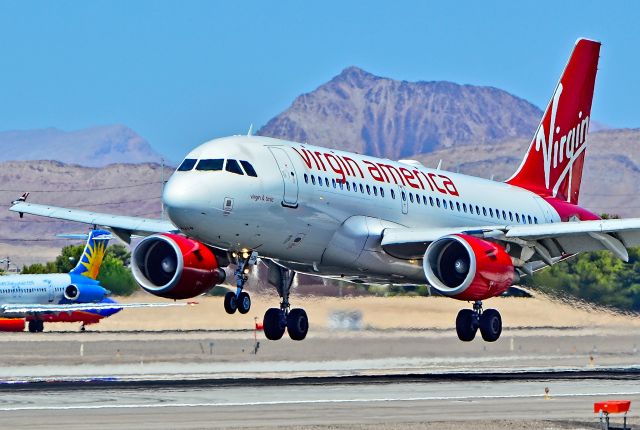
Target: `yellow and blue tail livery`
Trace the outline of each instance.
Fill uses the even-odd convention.
[[[88,236],[87,242],[81,257],[77,265],[70,273],[77,275],[81,275],[95,280],[98,277],[99,271],[105,255],[107,246],[109,241],[112,237],[108,231],[102,230],[92,230]]]

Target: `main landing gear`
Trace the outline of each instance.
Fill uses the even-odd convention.
[[[44,323],[42,320],[34,319],[28,321],[28,331],[32,333],[39,332],[43,332],[44,328]]]
[[[235,293],[231,291],[227,292],[224,298],[224,306],[225,310],[228,314],[232,314],[237,311],[242,314],[248,313],[251,307],[251,300],[249,294],[243,290],[244,286],[248,279],[248,275],[250,271],[250,267],[256,264],[258,255],[255,251],[251,253],[246,252],[236,256],[237,260],[236,261],[237,267],[234,273],[236,280],[236,291]]]
[[[502,323],[500,313],[494,309],[488,309],[483,311],[481,301],[476,301],[473,306],[473,310],[469,309],[460,310],[456,319],[456,331],[460,340],[467,342],[472,341],[475,337],[476,333],[479,327],[483,339],[488,342],[495,342],[500,337],[502,329]]]
[[[265,336],[270,340],[280,340],[286,330],[292,340],[300,341],[306,337],[309,326],[307,314],[304,309],[300,308],[290,309],[289,296],[290,290],[295,274],[294,270],[289,270],[270,261],[268,262],[269,274],[268,279],[271,284],[275,286],[281,299],[280,308],[269,308],[264,315],[263,326]]]

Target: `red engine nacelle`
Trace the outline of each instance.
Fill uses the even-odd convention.
[[[0,318],[0,332],[19,332],[24,331],[25,327],[25,318]]]
[[[218,266],[218,262],[212,251],[206,245],[179,235],[165,233],[149,236],[142,240],[132,252],[132,268],[133,276],[144,290],[157,296],[173,299],[181,299],[190,298],[200,295],[224,281],[226,273]]]
[[[424,254],[423,267],[427,279],[431,286],[444,295],[461,300],[482,300],[500,295],[512,285],[516,278],[516,274],[511,258],[502,246],[495,243],[464,234],[456,234],[443,237],[431,243]]]

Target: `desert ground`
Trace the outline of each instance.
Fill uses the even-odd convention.
[[[351,298],[321,297],[296,297],[292,295],[292,307],[303,307],[308,312],[311,328],[310,332],[331,328],[330,317],[337,312],[357,312],[361,314],[363,329],[386,330],[429,329],[453,330],[457,311],[471,304],[441,297],[355,297]],[[278,295],[254,294],[252,298],[252,308],[248,314],[227,315],[224,310],[222,297],[201,296],[190,301],[198,303],[192,306],[165,308],[133,309],[123,311],[87,329],[96,331],[165,330],[232,330],[253,329],[256,321],[260,322],[267,308],[278,306]],[[610,328],[623,327],[627,330],[637,330],[640,335],[640,316],[612,312],[578,302],[556,301],[541,295],[530,298],[495,298],[484,302],[485,309],[493,307],[500,310],[505,328]],[[145,293],[139,293],[132,296],[116,299],[124,303],[167,301]],[[47,330],[70,330],[69,324],[47,324]]]

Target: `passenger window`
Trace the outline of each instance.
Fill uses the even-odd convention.
[[[404,201],[406,201],[406,199],[407,201],[406,194],[403,190],[401,193],[402,199]]]
[[[443,199],[442,204],[443,204],[443,208],[446,209],[447,209],[447,201]],[[440,207],[439,203],[438,206],[439,207]],[[438,200],[437,198],[436,200]]]
[[[454,206],[453,201],[449,200],[449,206],[452,212],[454,210]]]
[[[436,198],[436,201],[437,207],[440,207],[440,202],[439,198]],[[445,209],[446,207],[446,203],[443,199],[443,203],[445,204]]]
[[[323,181],[321,177],[318,177],[318,182],[319,186],[323,186]]]
[[[537,224],[538,224],[538,222],[537,217],[534,217],[534,223]]]
[[[487,214],[486,207],[484,207],[482,208],[483,212],[483,216],[485,216],[486,218]]]
[[[225,168],[226,171],[240,175],[244,175],[244,174],[239,164],[236,160],[232,159],[228,159]]]
[[[463,210],[466,214],[467,210],[467,207],[465,203],[463,203]]]
[[[315,176],[313,175],[311,175],[311,180],[313,185],[317,184],[316,183]]]
[[[344,188],[344,186],[345,182],[341,180],[339,180],[337,181],[340,189],[343,190]]]
[[[374,196],[377,196],[378,195],[377,188],[376,186],[373,186],[373,190]]]
[[[479,206],[476,205],[475,207],[476,209],[476,214],[479,215],[480,215],[480,210]]]
[[[362,184],[359,184],[359,188],[361,193],[364,194],[364,188]]]
[[[185,159],[182,163],[177,170],[180,171],[188,171],[192,170],[195,165],[197,161],[196,159]]]
[[[526,217],[528,218],[528,223],[531,224],[532,224],[532,220],[531,216]]]
[[[410,202],[412,203],[414,202],[414,198],[413,193],[409,193]]]
[[[430,196],[429,199],[430,204],[433,208],[434,204],[433,197]]]
[[[510,221],[513,222],[513,215],[511,211],[510,210],[509,215]]]
[[[309,178],[307,174],[305,172],[304,177],[305,184],[306,182],[308,185]]]
[[[350,183],[348,182],[346,182],[346,187],[347,191],[350,191]]]
[[[357,192],[357,185],[354,181],[353,186],[353,191],[356,192]]]
[[[429,204],[427,203],[427,199],[426,196],[423,195],[422,198],[424,206],[425,205]]]
[[[502,218],[505,220],[507,220],[506,212],[503,210],[502,213]]]
[[[249,162],[242,160],[240,162],[245,171],[247,175],[252,177],[256,177],[258,176],[255,170],[252,165]]]
[[[223,169],[224,159],[204,159],[199,161],[196,167],[196,170],[203,171],[220,171]]]
[[[520,223],[520,219],[519,214],[516,213],[515,216],[516,216],[516,220],[519,224]]]
[[[325,177],[325,181],[326,187],[329,187],[329,182],[328,178]]]
[[[384,190],[381,186],[380,190],[380,194],[383,199],[384,197]]]
[[[366,185],[367,194],[370,195],[371,193],[370,186],[368,185]]]
[[[395,199],[395,191],[392,189],[390,190],[392,199]]]
[[[456,202],[456,207],[459,212],[461,210],[460,203],[458,202]]]
[[[334,178],[332,178],[332,185],[335,190],[336,187],[336,182]]]

